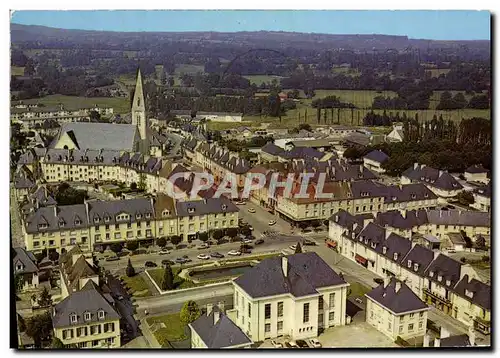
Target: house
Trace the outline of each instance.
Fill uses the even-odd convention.
[[[464,250],[466,246],[466,242],[463,236],[460,232],[450,232],[446,234],[445,234],[442,241],[441,245],[441,249],[445,249],[459,252],[460,251],[464,251]]]
[[[435,347],[433,348],[447,347],[445,348],[468,347],[475,346],[475,332],[470,328],[468,334],[455,335],[451,336],[449,331],[442,326],[439,333],[439,337],[436,337],[432,343],[430,340],[430,335],[427,333],[424,337],[423,347]]]
[[[294,148],[312,148],[317,150],[321,152],[329,151],[332,147],[332,145],[329,140],[325,139],[313,139],[311,140],[294,140],[287,143],[287,147]]]
[[[401,174],[401,184],[417,183],[419,182],[424,184],[439,197],[444,199],[457,196],[455,195],[462,191],[463,187],[455,178],[446,171],[435,169],[422,164],[414,163],[414,165]]]
[[[227,316],[221,308],[208,304],[206,313],[202,314],[198,319],[188,325],[191,331],[191,348],[198,349],[206,348],[209,349],[234,349],[249,348],[253,343],[251,339]]]
[[[473,191],[473,193],[474,203],[470,205],[472,207],[478,210],[486,212],[490,212],[491,210],[491,185],[487,185],[478,188]]]
[[[403,126],[397,125],[395,126],[393,126],[393,128],[391,132],[386,136],[386,141],[389,142],[402,142],[404,139],[404,133],[402,127]]]
[[[319,329],[346,324],[346,303],[347,291],[349,284],[340,276],[314,252],[308,252],[288,256],[268,258],[262,261],[251,269],[233,281],[234,291],[234,297],[235,323],[254,341],[261,341],[286,335],[293,339],[304,339],[317,337]]]
[[[373,150],[364,156],[363,159],[364,166],[373,171],[380,173],[384,173],[385,169],[382,168],[382,164],[386,162],[389,158],[389,156],[383,152],[379,150]]]
[[[23,165],[19,166],[14,175],[13,184],[14,184],[15,196],[17,201],[20,202],[24,201],[28,196],[31,190],[36,187],[36,181],[32,172],[27,166],[23,164]]]
[[[425,334],[427,326],[427,312],[429,308],[405,283],[393,278],[391,279],[386,279],[384,283],[375,288],[366,294],[367,299],[366,308],[366,321],[380,331],[393,340],[395,340],[399,337],[406,339],[423,336]]]
[[[464,171],[464,176],[467,182],[476,182],[486,184],[488,184],[490,180],[489,176],[490,174],[489,170],[485,169],[482,165],[473,165],[466,169],[465,173]]]
[[[13,263],[14,275],[20,275],[22,278],[21,290],[23,291],[37,288],[39,284],[39,269],[36,262],[36,259],[32,253],[20,247],[13,248]]]

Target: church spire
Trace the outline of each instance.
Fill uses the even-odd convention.
[[[146,115],[144,95],[143,88],[142,78],[140,69],[138,69],[135,90],[133,99],[131,112],[132,116],[132,124],[136,126],[139,132],[140,138],[143,141],[147,139],[147,129],[148,127]]]

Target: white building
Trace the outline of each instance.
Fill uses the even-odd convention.
[[[370,170],[380,173],[384,173],[385,169],[382,168],[382,164],[388,160],[390,158],[385,153],[379,150],[374,150],[364,156],[363,158],[363,162],[364,166]]]
[[[275,257],[264,260],[255,267],[233,281],[235,290],[234,299],[235,323],[254,341],[261,341],[287,335],[294,339],[304,339],[317,337],[319,328],[326,328],[346,324],[346,305],[347,291],[349,284],[326,264],[316,253],[310,252],[292,255],[287,257]]]
[[[465,173],[464,171],[464,176],[467,182],[477,182],[481,183],[488,184],[490,180],[488,176],[489,176],[489,171],[481,166],[482,165],[475,165],[466,169]]]

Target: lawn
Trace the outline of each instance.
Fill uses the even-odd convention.
[[[24,103],[42,103],[47,106],[55,106],[62,104],[67,107],[82,106],[92,106],[96,104],[102,106],[109,106],[114,108],[114,113],[119,114],[130,113],[130,103],[128,98],[117,98],[95,97],[85,97],[69,96],[61,95],[57,94],[35,99],[25,100]]]
[[[252,83],[258,86],[265,82],[270,83],[274,79],[275,79],[279,82],[283,77],[282,76],[266,75],[249,75],[245,76],[242,76],[247,79]]]
[[[11,66],[11,75],[14,76],[23,76],[24,74],[24,67]]]
[[[176,65],[175,72],[176,75],[180,75],[181,73],[188,74],[195,74],[199,72],[204,72],[204,66],[202,65],[182,64],[178,64],[180,65]]]
[[[128,291],[134,296],[147,296],[151,294],[151,293],[147,284],[144,277],[140,274],[136,274],[135,276],[131,277],[127,277],[126,275],[122,277],[124,284]]]
[[[372,289],[370,288],[357,282],[352,282],[349,287],[348,290],[348,297],[362,297]]]
[[[329,96],[335,96],[339,97],[342,101],[354,104],[358,108],[371,108],[374,98],[378,96],[390,97],[392,98],[397,96],[396,92],[390,91],[385,91],[363,90],[316,90],[315,95],[313,99],[323,98]]]
[[[194,287],[198,286],[190,280],[186,280],[178,276],[179,272],[181,271],[181,267],[171,267],[174,275],[174,289],[184,289]],[[148,270],[148,272],[157,285],[161,288],[161,283],[163,278],[164,270],[163,268],[158,268],[156,269]]]
[[[182,341],[187,339],[186,330],[186,325],[180,320],[180,316],[179,312],[174,314],[169,314],[160,316],[152,317],[147,318],[147,322],[150,326],[154,324],[162,324],[165,326],[158,329],[153,333],[162,347],[170,347],[170,342],[175,342]]]

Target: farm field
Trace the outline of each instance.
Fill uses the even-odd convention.
[[[374,98],[378,96],[383,96],[392,98],[397,96],[396,92],[391,91],[357,90],[316,90],[315,95],[313,99],[323,98],[329,96],[337,96],[343,101],[347,102],[352,103],[358,108],[371,108]]]
[[[430,99],[430,103],[429,105],[430,109],[435,109],[439,103],[442,93],[447,91],[435,91],[434,90],[433,94]],[[466,94],[465,91],[449,91],[453,96],[458,93],[462,93],[468,102],[474,95],[479,95],[479,93],[476,93],[473,95]]]
[[[181,73],[188,74],[195,74],[199,72],[204,72],[204,66],[202,65],[181,64],[180,64],[176,66],[175,71],[175,75],[179,76]]]
[[[426,69],[425,71],[426,73],[430,73],[431,77],[439,77],[441,74],[446,75],[449,71],[450,73],[450,69],[441,69],[433,68],[431,69]]]
[[[11,75],[14,76],[23,76],[24,74],[24,67],[12,66],[11,67]]]
[[[269,75],[248,75],[246,76],[242,76],[247,79],[252,83],[258,86],[259,86],[264,82],[270,83],[273,79],[275,79],[279,81],[284,77],[279,76]]]
[[[59,95],[51,95],[45,97],[33,99],[25,100],[24,103],[42,103],[47,106],[55,106],[62,104],[69,107],[76,106],[92,106],[96,104],[104,106],[109,106],[114,108],[114,114],[124,114],[130,112],[130,106],[128,98],[117,98],[95,97],[82,97]]]

